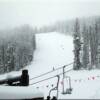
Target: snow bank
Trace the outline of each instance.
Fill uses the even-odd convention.
[[[18,87],[4,86],[0,86],[0,99],[28,99],[40,97],[44,97],[43,93],[38,90],[37,90],[32,87]]]

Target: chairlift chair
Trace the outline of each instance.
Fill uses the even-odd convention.
[[[66,82],[68,82],[68,86],[70,87],[66,88],[66,91],[63,91],[62,94],[71,94],[72,93],[71,80],[70,76],[66,76],[68,77],[64,77],[66,78]],[[67,79],[68,79],[68,80],[67,81]]]

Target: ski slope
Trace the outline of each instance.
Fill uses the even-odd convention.
[[[36,44],[37,44],[34,60],[30,66],[28,66],[29,72],[30,70],[30,75],[32,75],[34,71],[34,74],[38,74],[37,75],[47,71],[49,71],[53,69],[53,67],[55,68],[59,67],[63,65],[65,65],[71,62],[73,62],[73,40],[71,36],[67,36],[67,39],[65,35],[59,34],[55,32],[51,32],[53,33],[47,33],[49,34],[45,33],[37,34],[36,37]],[[37,70],[40,69],[40,71]]]
[[[56,32],[52,32],[50,33],[46,33],[36,34],[36,43],[37,45],[34,57],[34,61],[29,65],[24,68],[29,70],[30,79],[36,76],[44,73],[50,71],[54,70],[59,67],[63,66],[72,62],[73,62],[73,39],[71,36],[67,36]],[[78,71],[73,71],[73,70],[65,74],[65,76],[70,76],[71,78],[71,84],[73,89],[72,94],[67,94],[63,95],[62,92],[62,84],[63,84],[62,80],[62,76],[61,74],[59,84],[59,88],[58,92],[59,94],[58,98],[61,99],[100,99],[100,71],[98,70],[94,70],[88,71],[84,70]],[[55,77],[48,80],[34,84],[29,87],[33,88],[32,87],[39,91],[41,91],[44,93],[45,99],[49,93],[50,89],[54,88],[56,85],[57,81],[57,77]],[[62,73],[62,69],[61,69],[59,70],[58,70],[43,76],[35,79],[34,80],[30,80],[30,84],[34,83],[38,81],[43,80],[50,77],[54,76],[60,73]],[[21,70],[18,72],[14,72],[16,71],[7,74],[1,75],[0,78],[2,79],[6,77],[12,77],[17,75],[17,76],[21,74]],[[74,66],[72,65],[65,67],[65,70],[68,70],[72,68]],[[67,87],[68,89],[68,84],[66,80],[65,82],[65,91]],[[56,95],[56,91],[55,91],[51,93],[51,96]],[[7,95],[8,97],[10,96],[8,95]],[[16,92],[18,92],[17,90]],[[2,90],[1,91],[2,93]]]
[[[73,38],[70,36],[66,36],[62,34],[55,32],[51,32],[53,33],[44,34],[46,33],[37,34],[36,37],[37,48],[35,54],[35,58],[31,65],[29,66],[28,67],[31,78],[32,77],[42,74],[49,71],[53,70],[53,66],[55,69],[59,67],[70,63],[73,62]],[[62,76],[60,76],[59,89],[59,99],[76,99],[80,99],[100,98],[99,94],[100,94],[99,90],[100,86],[100,78],[97,76],[100,76],[100,72],[99,70],[95,70],[89,71],[81,70],[83,71],[72,71],[66,74],[66,76],[70,76],[72,81],[72,87],[73,89],[72,94],[70,94],[62,95]],[[42,82],[32,85],[35,87],[39,90],[44,92],[45,98],[49,93],[50,89],[56,86],[57,80],[56,76],[55,78]],[[34,83],[36,82],[47,78],[58,74],[62,72],[62,69],[58,71],[56,71],[47,75],[41,77],[32,81],[30,81],[30,83]],[[72,68],[73,65],[69,65],[67,69],[67,66],[65,70],[68,70],[68,68]],[[56,91],[52,93],[51,92],[51,96],[56,95]],[[66,83],[65,89],[68,88],[68,84]],[[91,79],[94,77],[95,77],[95,79]]]

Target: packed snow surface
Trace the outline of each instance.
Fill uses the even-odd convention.
[[[36,43],[37,45],[34,57],[34,61],[29,65],[24,68],[29,70],[29,73],[30,79],[38,75],[45,73],[49,71],[53,71],[53,72],[38,78],[34,79],[35,80],[30,80],[30,84],[35,83],[37,84],[30,85],[31,89],[32,87],[39,91],[42,91],[44,94],[45,98],[49,93],[50,89],[54,88],[56,86],[57,82],[57,77],[55,77],[45,81],[37,83],[36,82],[37,82],[56,75],[62,73],[62,69],[60,69],[56,71],[55,69],[57,68],[73,62],[73,39],[71,36],[67,36],[60,33],[54,32],[50,32],[52,33],[46,33],[36,34]],[[60,75],[59,88],[59,92],[58,90],[59,95],[58,98],[61,99],[100,99],[100,71],[98,70],[92,70],[88,71],[88,70],[75,71],[71,70],[71,71],[65,74],[65,77],[69,76],[71,77],[71,81],[72,93],[70,94],[62,94],[62,85],[65,84],[64,90],[65,90],[68,88],[69,88],[68,80],[65,78],[64,84],[62,80],[62,75]],[[21,71],[17,72],[13,72],[6,74],[0,76],[1,79],[8,77],[12,77],[17,75],[17,76],[21,74]],[[68,71],[66,70],[72,69],[73,65],[69,65],[71,66],[66,66],[65,70]],[[51,96],[56,95],[56,91],[51,92]],[[6,93],[6,95],[7,93],[6,97],[9,97],[9,95],[7,91]],[[16,91],[16,95],[17,93],[19,91]],[[24,91],[24,89],[21,90]],[[8,88],[7,86],[6,89]],[[1,91],[0,93],[2,93]]]

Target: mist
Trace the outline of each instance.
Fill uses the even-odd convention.
[[[34,27],[35,26],[40,27],[44,25],[51,25],[60,20],[66,20],[72,19],[78,17],[84,17],[95,16],[99,16],[100,14],[100,1],[98,0],[0,0],[0,29],[11,28],[18,26],[20,26],[24,24],[28,24]]]

